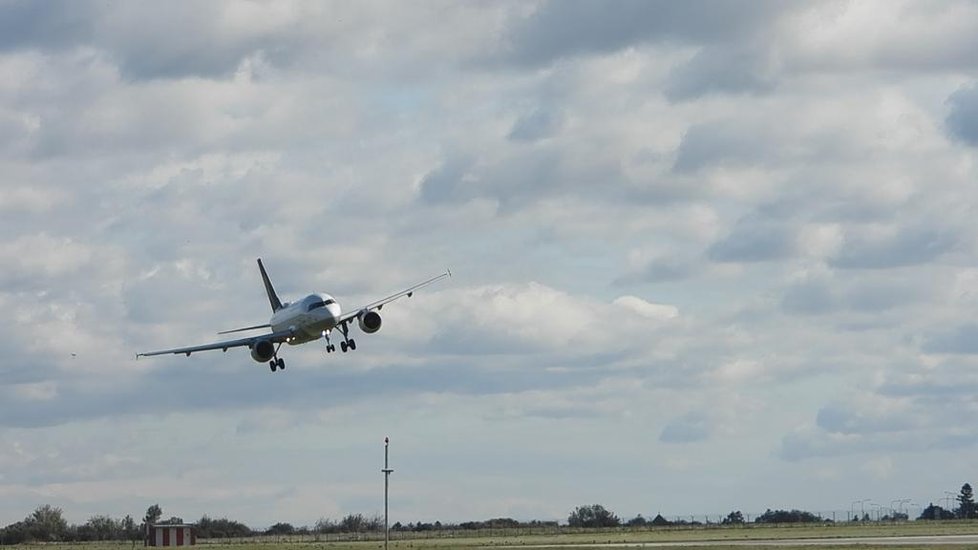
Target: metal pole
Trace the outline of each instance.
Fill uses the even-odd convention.
[[[389,533],[388,510],[389,477],[389,476],[394,470],[389,468],[388,457],[389,437],[385,437],[385,455],[384,468],[382,471],[385,476],[384,503],[385,517],[385,543],[384,548],[387,550],[389,543]]]

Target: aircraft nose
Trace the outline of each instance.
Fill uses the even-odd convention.
[[[333,304],[327,305],[327,309],[331,316],[334,323],[338,321],[338,320],[341,315],[341,310],[338,304]]]

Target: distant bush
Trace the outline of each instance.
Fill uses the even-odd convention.
[[[789,511],[783,510],[779,510],[773,511],[769,509],[764,513],[755,519],[755,523],[817,523],[830,520],[825,520],[809,512],[794,509]]]

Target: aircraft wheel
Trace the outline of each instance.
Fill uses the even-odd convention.
[[[278,359],[277,360],[277,365],[280,370],[285,370],[286,366],[285,365],[284,359],[280,358]]]
[[[355,340],[351,339],[349,341],[349,349],[352,350],[356,350],[356,344]]]
[[[346,352],[348,351],[348,347],[347,342],[343,341],[345,342],[341,342],[340,347],[341,347],[341,351],[345,353]]]
[[[276,361],[275,360],[271,360],[269,363],[270,368],[272,372],[275,372],[277,367]]]

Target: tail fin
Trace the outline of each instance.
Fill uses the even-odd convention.
[[[282,304],[274,290],[265,270],[260,257],[257,261],[272,310],[274,312],[282,308]]]

